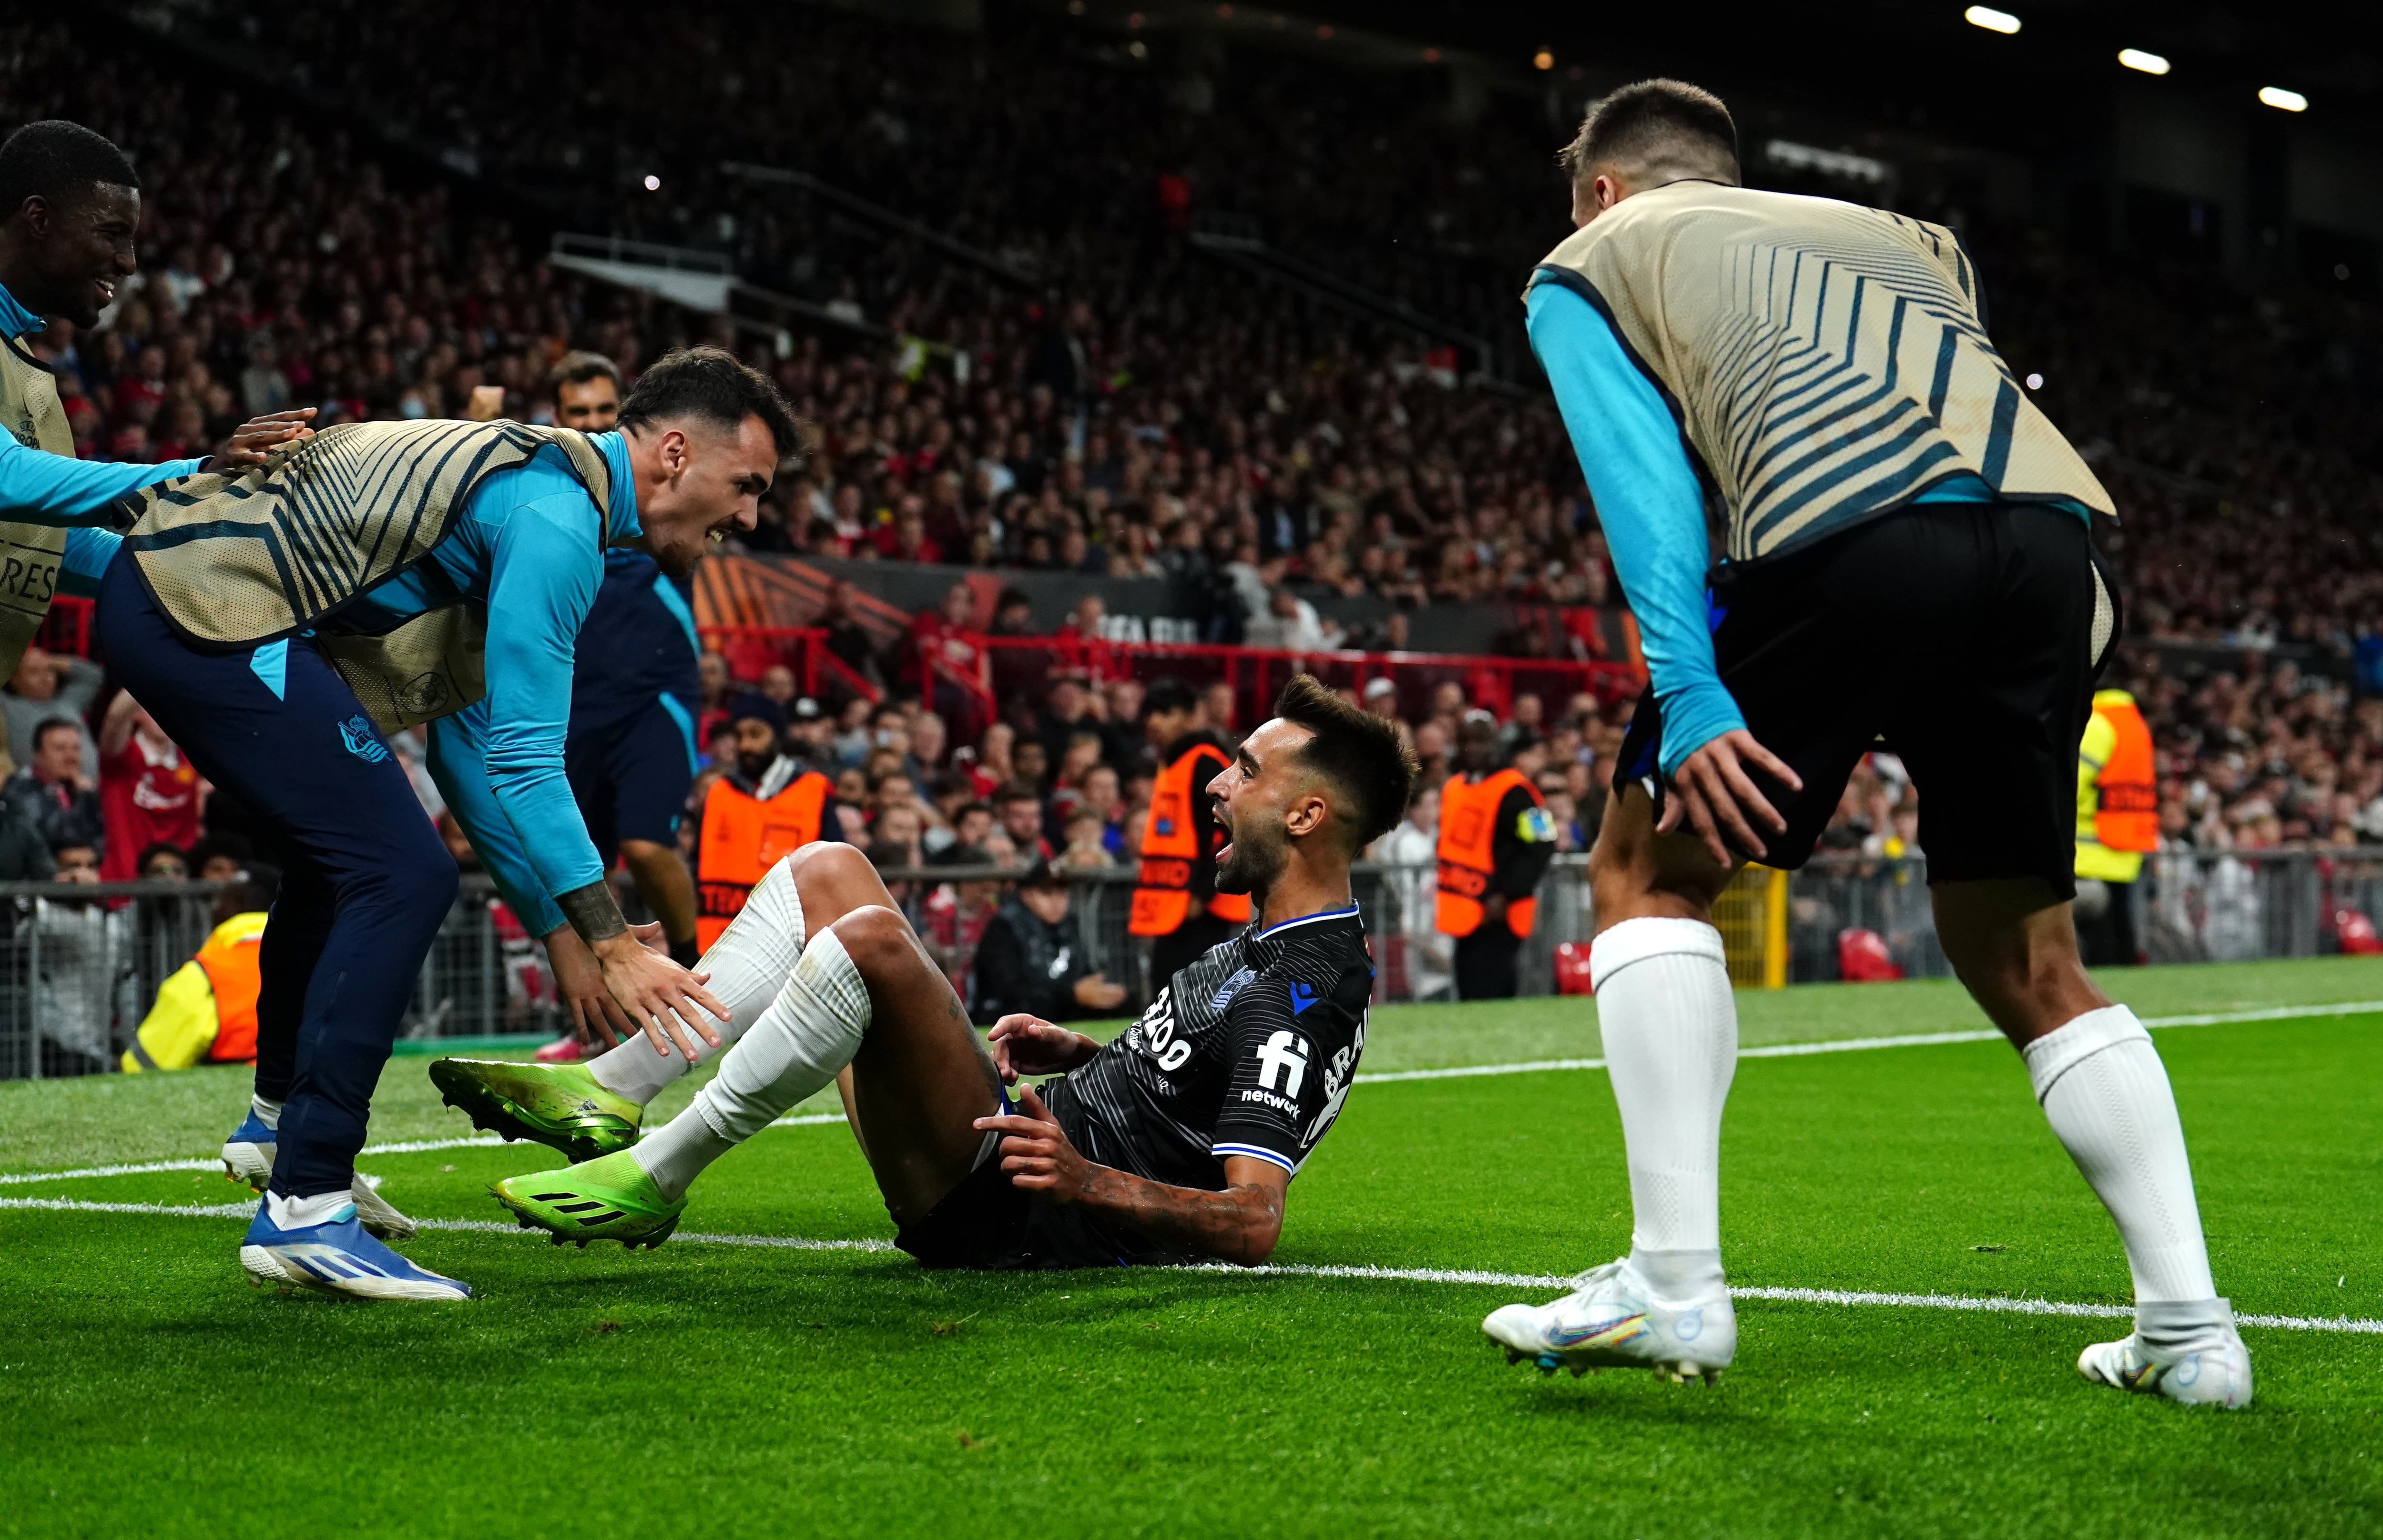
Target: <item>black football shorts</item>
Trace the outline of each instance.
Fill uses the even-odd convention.
[[[2077,759],[2095,680],[2119,626],[2115,587],[2078,514],[2043,504],[2006,502],[1916,504],[1771,561],[1714,570],[1713,640],[1718,669],[1755,738],[1797,770],[1804,788],[1797,795],[1756,770],[1753,778],[1789,822],[1759,859],[1793,870],[1808,859],[1863,753],[1883,748],[1901,757],[1920,794],[1920,836],[1931,882],[2042,876],[2062,897],[2072,896]],[[1661,713],[1650,691],[1639,703],[1618,755],[1613,788],[1648,784],[1661,808]]]

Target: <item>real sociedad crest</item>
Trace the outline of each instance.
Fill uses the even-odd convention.
[[[1233,974],[1220,986],[1212,998],[1211,1004],[1213,1010],[1223,1011],[1242,986],[1254,978],[1255,969],[1245,966]]]

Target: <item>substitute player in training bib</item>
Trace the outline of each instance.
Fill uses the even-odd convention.
[[[735,1043],[687,1110],[633,1146],[565,1169],[506,1178],[492,1190],[522,1221],[564,1238],[657,1245],[677,1226],[690,1184],[709,1164],[850,1069],[849,1114],[905,1249],[927,1265],[991,1268],[1099,1266],[1214,1258],[1253,1264],[1270,1256],[1280,1232],[1287,1186],[1340,1112],[1363,1049],[1373,970],[1348,879],[1351,860],[1401,815],[1414,766],[1389,726],[1300,675],[1206,792],[1229,841],[1218,853],[1217,890],[1250,894],[1257,918],[1188,967],[1126,1033],[1106,1045],[1029,1015],[1005,1016],[982,1041],[864,856],[841,844],[806,846],[772,868],[704,961]],[[580,1067],[441,1060],[433,1078],[483,1125],[579,1155],[588,1116],[643,1109]],[[1022,1076],[1059,1076],[1043,1088],[1008,1090]]]
[[[1598,928],[1591,960],[1605,1054],[1624,1127],[1635,1214],[1631,1251],[1547,1307],[1508,1306],[1484,1323],[1490,1338],[1547,1369],[1630,1363],[1710,1377],[1733,1360],[1736,1331],[1719,1252],[1719,1126],[1736,1053],[1735,1011],[1711,906],[1744,860],[1802,866],[1860,758],[1883,739],[1923,793],[1921,831],[1938,936],[1959,978],[2021,1055],[2046,1119],[2117,1224],[2134,1278],[2135,1332],[2084,1349],[2077,1366],[2088,1380],[2188,1402],[2246,1405],[2252,1372],[2227,1300],[2216,1295],[2176,1106],[2158,1054],[2135,1015],[2105,997],[2080,966],[2071,917],[2076,751],[2118,615],[2089,531],[2113,506],[2091,471],[2025,395],[1985,333],[1977,274],[1951,229],[1847,203],[1743,189],[1728,110],[1698,88],[1660,79],[1625,87],[1598,104],[1565,153],[1576,229],[1533,273],[1525,296],[1529,336],[1555,392],[1643,639],[1652,686],[1631,721],[1590,866]],[[1709,573],[1706,490],[1722,506],[1724,561]]]

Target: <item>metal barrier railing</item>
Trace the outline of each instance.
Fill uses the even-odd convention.
[[[86,1074],[113,1069],[165,979],[189,960],[208,932],[217,884],[135,882],[92,885],[0,882],[0,1079]],[[2148,858],[2130,901],[2147,962],[2179,962],[2310,955],[2339,950],[2350,914],[2383,919],[2383,851],[2162,852]],[[1872,930],[1905,977],[1949,975],[1928,901],[1925,857],[1827,854],[1794,874],[1750,867],[1715,906],[1735,981],[1744,988],[1839,979],[1840,940],[1849,931]],[[504,912],[486,877],[467,874],[409,999],[401,1033],[412,1039],[561,1032],[564,1023],[540,947]],[[1352,874],[1375,959],[1378,1004],[1452,999],[1452,942],[1436,929],[1434,867],[1363,863]],[[883,871],[895,897],[965,996],[974,961],[973,918],[960,907],[1005,893],[1019,873],[1004,868],[928,867]],[[1127,988],[1123,1014],[1149,999],[1148,943],[1126,930],[1135,872],[1124,867],[1070,871],[1072,919],[1092,968]],[[1557,856],[1538,888],[1538,922],[1521,956],[1522,993],[1553,993],[1557,948],[1587,941],[1595,930],[1585,855]]]

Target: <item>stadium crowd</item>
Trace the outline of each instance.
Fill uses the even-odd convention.
[[[1196,253],[1184,238],[1193,215],[1249,218],[1286,247],[1316,254],[1369,245],[1367,283],[1490,336],[1515,337],[1511,290],[1563,224],[1538,113],[1500,99],[1466,126],[1401,105],[1398,83],[1266,56],[1177,72],[1161,91],[1119,51],[1061,30],[971,39],[812,9],[750,18],[753,37],[706,34],[661,76],[625,31],[426,3],[378,9],[337,3],[288,19],[291,82],[473,169],[464,180],[237,101],[225,80],[51,23],[5,28],[0,89],[10,117],[73,116],[131,149],[146,182],[142,271],[93,334],[43,333],[84,456],[152,461],[188,451],[252,413],[319,404],[320,421],[459,414],[476,388],[500,387],[510,413],[546,417],[545,368],[568,347],[595,348],[624,366],[708,336],[761,361],[825,435],[824,453],[773,493],[750,548],[1176,579],[1206,597],[1211,639],[1332,641],[1302,595],[1372,594],[1401,605],[1491,599],[1604,606],[1619,593],[1555,414],[1537,395],[1458,379],[1512,352],[1451,358],[1384,338]],[[2212,847],[2383,839],[2383,710],[2352,698],[2347,664],[2383,634],[2383,524],[2351,413],[2367,408],[2383,358],[2373,308],[2324,294],[2251,298],[2208,273],[2113,260],[1932,207],[1962,226],[1985,271],[2003,350],[2111,485],[2126,519],[2109,543],[2128,589],[2130,676],[2159,736],[2169,836]],[[1041,847],[1078,864],[1130,850],[1147,751],[1133,739],[1130,682],[1060,684],[979,731],[939,705],[874,721],[865,700],[796,716],[791,681],[760,680],[833,774],[857,836],[902,852]],[[148,742],[81,659],[29,659],[6,695],[16,770],[6,820],[35,828],[22,870],[86,848],[114,874],[141,861],[105,823],[112,765]],[[499,185],[650,238],[726,248],[747,275],[878,330],[751,333],[549,267],[525,228],[485,215]],[[821,171],[1044,279],[1031,297],[905,240],[803,222],[714,166],[721,145]],[[1627,712],[1518,700],[1510,731],[1537,737],[1567,842],[1594,826],[1597,772]],[[1831,843],[1878,851],[1909,846],[1914,802],[1890,758],[1850,788]],[[1407,704],[1427,761],[1463,706]],[[2220,666],[2182,668],[2181,642],[2226,648]],[[74,755],[44,746],[49,718],[78,725]],[[1387,125],[1373,140],[1323,129],[1352,114]],[[723,662],[706,671],[716,709],[734,686]],[[438,37],[439,68],[410,56]]]

